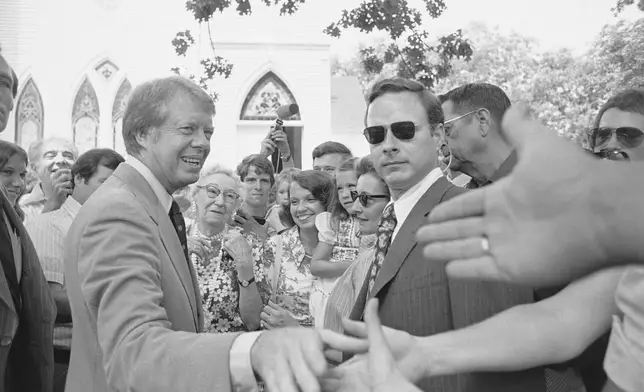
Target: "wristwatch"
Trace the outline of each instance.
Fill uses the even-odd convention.
[[[249,280],[238,280],[238,282],[243,288],[247,288],[251,284],[256,281],[254,277]]]

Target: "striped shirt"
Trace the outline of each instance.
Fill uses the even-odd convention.
[[[67,233],[81,206],[73,197],[68,197],[60,209],[38,215],[26,223],[26,227],[39,257],[46,280],[65,286],[64,279],[65,262],[64,257],[64,243]],[[71,345],[72,323],[57,323],[54,329],[54,346],[69,349]]]
[[[35,218],[41,214],[47,202],[47,199],[42,188],[42,183],[37,183],[29,194],[24,195],[19,201],[19,205],[22,210],[24,214],[24,220],[25,224]]]

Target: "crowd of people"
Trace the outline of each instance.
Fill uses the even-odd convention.
[[[589,392],[644,392],[644,268],[644,251],[641,246],[644,182],[637,180],[644,151],[644,90],[624,90],[605,102],[588,134],[591,151],[585,151],[534,121],[527,108],[512,104],[501,88],[487,83],[471,83],[437,96],[415,81],[397,78],[377,81],[368,97],[364,134],[371,154],[356,158],[347,146],[330,140],[312,150],[313,168],[295,169],[286,133],[277,124],[258,145],[258,153],[244,158],[235,168],[205,164],[213,142],[215,107],[210,97],[190,80],[177,76],[143,82],[131,93],[122,124],[127,158],[110,149],[93,149],[80,154],[72,142],[58,138],[39,140],[27,150],[0,140],[0,392],[203,391],[387,391],[478,392],[488,391]],[[0,131],[4,130],[18,90],[18,78],[0,53]],[[37,182],[27,188],[30,171]]]

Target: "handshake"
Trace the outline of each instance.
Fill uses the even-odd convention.
[[[263,379],[268,391],[291,392],[336,392],[391,391],[402,392],[421,391],[411,383],[423,378],[423,354],[417,339],[405,332],[382,327],[377,313],[378,305],[377,299],[371,299],[367,306],[364,323],[347,320],[343,322],[346,331],[355,337],[346,336],[327,330],[316,331],[303,328],[285,328],[265,332],[258,339],[251,351],[251,360],[254,371]],[[328,369],[326,357],[332,349],[357,355],[350,360],[332,369]]]

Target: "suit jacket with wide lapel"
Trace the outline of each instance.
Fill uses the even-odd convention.
[[[413,208],[397,234],[388,251],[370,296],[379,298],[379,313],[383,325],[408,332],[416,336],[427,336],[471,325],[518,303],[530,302],[532,294],[530,289],[519,300],[513,296],[513,289],[504,284],[461,281],[453,281],[447,278],[443,263],[429,262],[423,256],[423,247],[416,244],[416,231],[426,222],[426,218],[436,205],[467,191],[452,185],[443,177],[434,183]],[[499,374],[493,373],[467,374],[444,377],[437,377],[422,381],[419,385],[424,391],[441,392],[546,392],[543,369],[535,369],[531,371]],[[351,314],[351,319],[362,319],[367,296],[366,285],[364,283]]]
[[[149,216],[158,226],[162,244],[170,259],[173,267],[180,279],[185,293],[188,297],[194,320],[195,332],[200,332],[203,328],[203,318],[198,286],[194,269],[191,262],[185,258],[179,238],[169,217],[169,211],[164,210],[165,206],[161,206],[157,196],[142,175],[135,170],[132,166],[125,164],[119,166],[113,175],[117,178],[121,179],[132,191],[135,197],[141,202]]]
[[[4,195],[0,191],[0,207],[12,227],[16,229],[20,241],[22,264],[21,278],[19,286],[20,304],[16,306],[10,292],[4,268],[0,262],[0,389],[10,392],[26,391],[49,392],[53,390],[54,361],[53,356],[53,328],[56,315],[56,307],[43,272],[36,252],[26,230],[12,206],[8,202]],[[4,222],[0,222],[0,238],[3,250],[0,256],[14,263],[12,248],[4,244],[11,244]]]
[[[229,353],[237,334],[201,334],[203,319],[197,282],[192,265],[185,258],[180,242],[166,210],[146,180],[136,169],[125,163],[119,166],[112,175],[84,204],[70,228],[66,241],[66,279],[74,326],[71,360],[65,392],[151,391],[164,390],[214,390],[227,392],[231,390]]]

